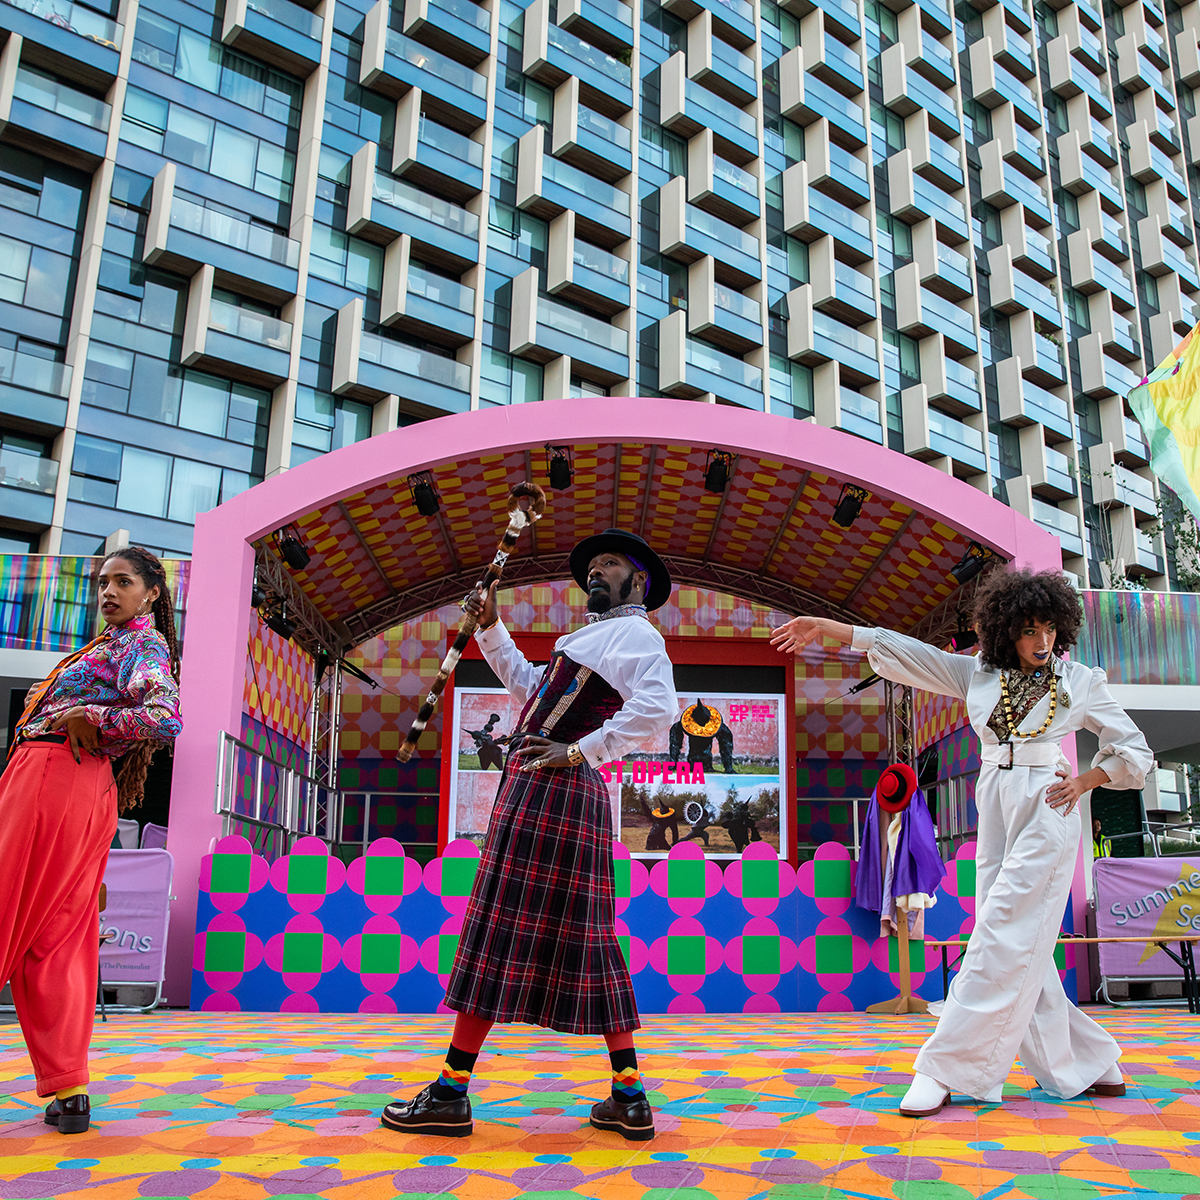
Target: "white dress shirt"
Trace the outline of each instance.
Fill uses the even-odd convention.
[[[628,752],[649,745],[673,724],[679,713],[671,665],[661,633],[643,616],[622,616],[594,622],[559,638],[554,647],[575,662],[594,671],[622,697],[623,706],[597,729],[579,740],[580,752],[593,767],[624,759]],[[536,692],[545,672],[526,660],[501,621],[486,630],[478,630],[475,635],[487,662],[513,696],[523,704]]]

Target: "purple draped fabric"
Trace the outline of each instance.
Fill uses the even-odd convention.
[[[933,895],[945,874],[945,866],[937,848],[934,826],[923,794],[919,789],[901,816],[901,827],[893,870],[893,895],[886,898],[889,911],[893,896],[919,892]],[[884,911],[883,885],[886,865],[881,848],[881,815],[890,821],[890,814],[883,814],[877,805],[873,792],[864,825],[856,874],[855,903],[859,907],[878,914]]]

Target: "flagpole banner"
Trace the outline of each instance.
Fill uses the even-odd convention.
[[[112,849],[109,853],[104,879],[106,887],[106,908],[100,915],[100,932],[110,936],[100,949],[100,975],[105,983],[158,985],[165,979],[165,951],[174,857],[165,849]]]
[[[1200,338],[1196,326],[1176,347],[1172,354],[1128,394],[1128,402],[1148,438],[1153,473],[1176,494],[1196,519],[1200,521]]]
[[[1183,936],[1200,934],[1200,856],[1129,859],[1107,858],[1095,860],[1094,869],[1097,935],[1101,937],[1146,937],[1168,942]],[[1100,974],[1110,978],[1182,978],[1182,969],[1155,944],[1102,943],[1098,946]]]

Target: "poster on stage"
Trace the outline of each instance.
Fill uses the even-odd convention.
[[[715,859],[736,859],[750,843],[764,841],[786,858],[786,781],[781,772],[785,762],[786,698],[783,694],[721,694],[681,697],[677,720],[655,743],[630,754],[624,762],[606,764],[600,772],[609,790],[618,838],[637,858],[662,858],[677,841],[694,841]],[[459,687],[454,690],[448,813],[448,839],[470,839],[482,847],[497,794],[509,737],[519,718],[522,705],[503,689]]]
[[[680,696],[678,719],[656,744],[629,755],[629,761],[605,767],[611,787],[619,787],[620,840],[636,858],[662,858],[677,841],[693,841],[714,859],[736,859],[750,843],[764,841],[786,858],[786,780],[782,772],[785,763],[786,697],[782,694],[721,694]]]

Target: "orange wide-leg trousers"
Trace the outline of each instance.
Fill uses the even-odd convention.
[[[10,982],[19,1020],[33,1066],[38,1096],[89,1083],[88,1052],[94,1023],[98,968],[98,895],[116,825],[117,795],[109,759],[82,754],[77,765],[67,744],[34,741],[19,745],[0,778],[0,983]]]

